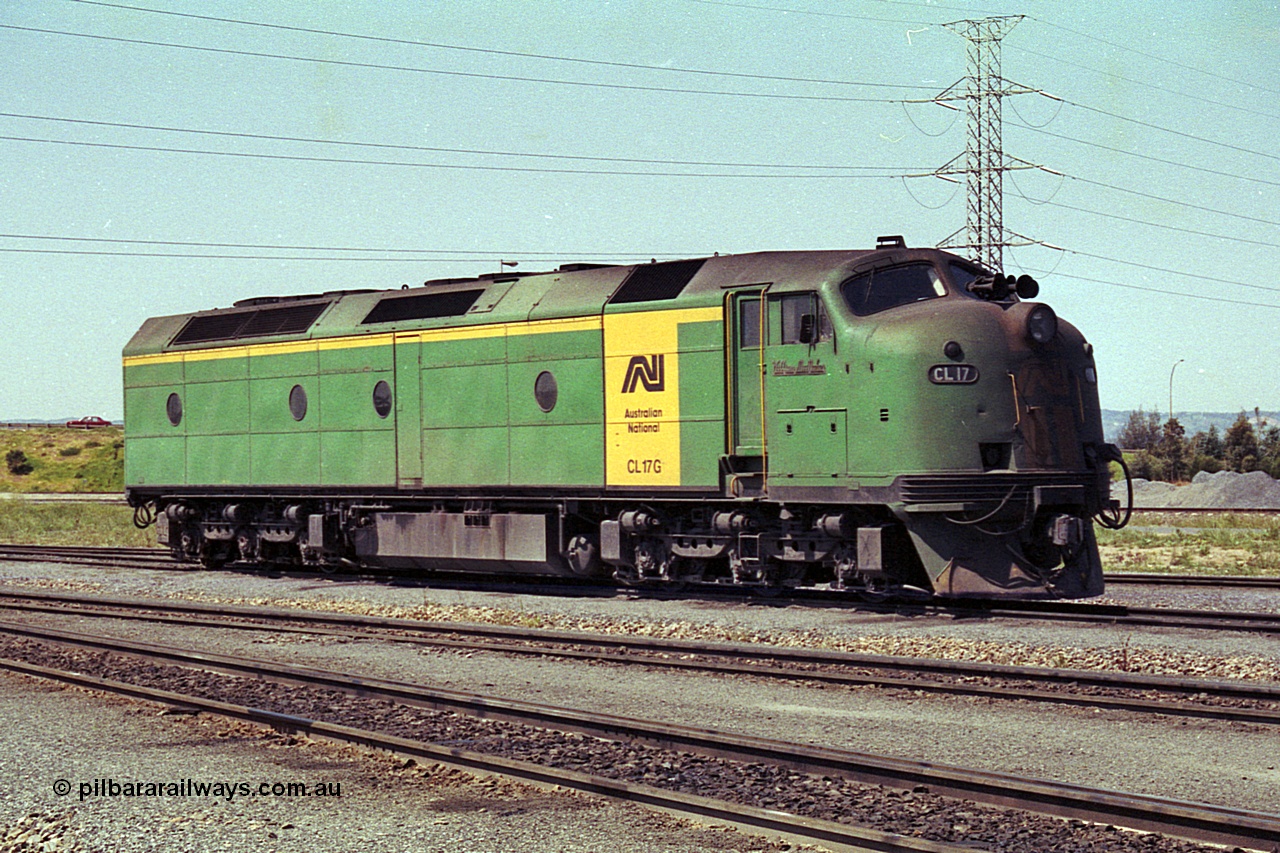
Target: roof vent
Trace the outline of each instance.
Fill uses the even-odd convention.
[[[253,310],[227,312],[191,317],[172,341],[171,345],[237,340],[243,338],[304,334],[330,303],[326,301],[306,304],[290,304]]]
[[[887,236],[878,236],[876,240],[876,249],[906,248],[904,237],[901,235],[891,235]]]
[[[675,299],[706,262],[706,258],[690,260],[647,264],[636,267],[609,301],[616,304]]]

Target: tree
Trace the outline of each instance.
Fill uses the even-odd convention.
[[[1151,452],[1164,463],[1163,478],[1176,483],[1187,469],[1186,462],[1189,446],[1185,438],[1185,429],[1176,418],[1171,417],[1164,425],[1161,438]]]
[[[1150,451],[1158,444],[1162,436],[1158,410],[1146,414],[1141,407],[1136,411],[1131,411],[1127,423],[1118,436],[1118,442],[1122,449],[1131,450],[1143,450]]]
[[[1257,466],[1259,450],[1257,439],[1252,423],[1243,410],[1226,433],[1223,442],[1223,454],[1226,465],[1232,469],[1242,473],[1254,470]]]
[[[1274,478],[1280,478],[1280,426],[1269,426],[1263,432],[1263,436],[1259,444],[1259,468],[1265,471]]]
[[[1193,439],[1193,447],[1196,454],[1205,456],[1219,461],[1223,460],[1223,446],[1221,437],[1216,424],[1211,424],[1208,432],[1198,432]]]

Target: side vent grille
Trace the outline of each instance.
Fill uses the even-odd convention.
[[[323,302],[244,311],[239,311],[191,317],[171,342],[172,345],[236,340],[246,338],[299,334],[306,332],[330,303]]]
[[[476,289],[461,291],[423,293],[411,296],[395,296],[381,299],[361,323],[369,324],[399,321],[431,319],[464,315],[474,304],[485,290]]]
[[[636,267],[611,299],[609,304],[621,304],[650,301],[675,299],[705,263],[706,259],[690,260],[649,264]]]

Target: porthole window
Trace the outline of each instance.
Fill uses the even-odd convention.
[[[300,385],[295,385],[291,390],[289,396],[289,408],[293,418],[297,421],[302,421],[306,415],[307,411],[307,396],[304,388]]]
[[[373,406],[377,415],[381,418],[386,418],[391,411],[393,402],[391,389],[389,384],[384,380],[379,380],[374,387],[372,396]]]
[[[181,398],[176,392],[170,394],[166,403],[166,412],[169,422],[175,427],[179,425],[181,421],[183,412]]]
[[[543,371],[536,377],[534,388],[535,400],[543,412],[550,412],[555,407],[558,396],[558,387],[555,378],[551,372]]]

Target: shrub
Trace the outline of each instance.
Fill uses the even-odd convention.
[[[9,472],[15,475],[23,475],[31,473],[33,469],[24,452],[19,449],[10,449],[6,455],[6,462]]]

